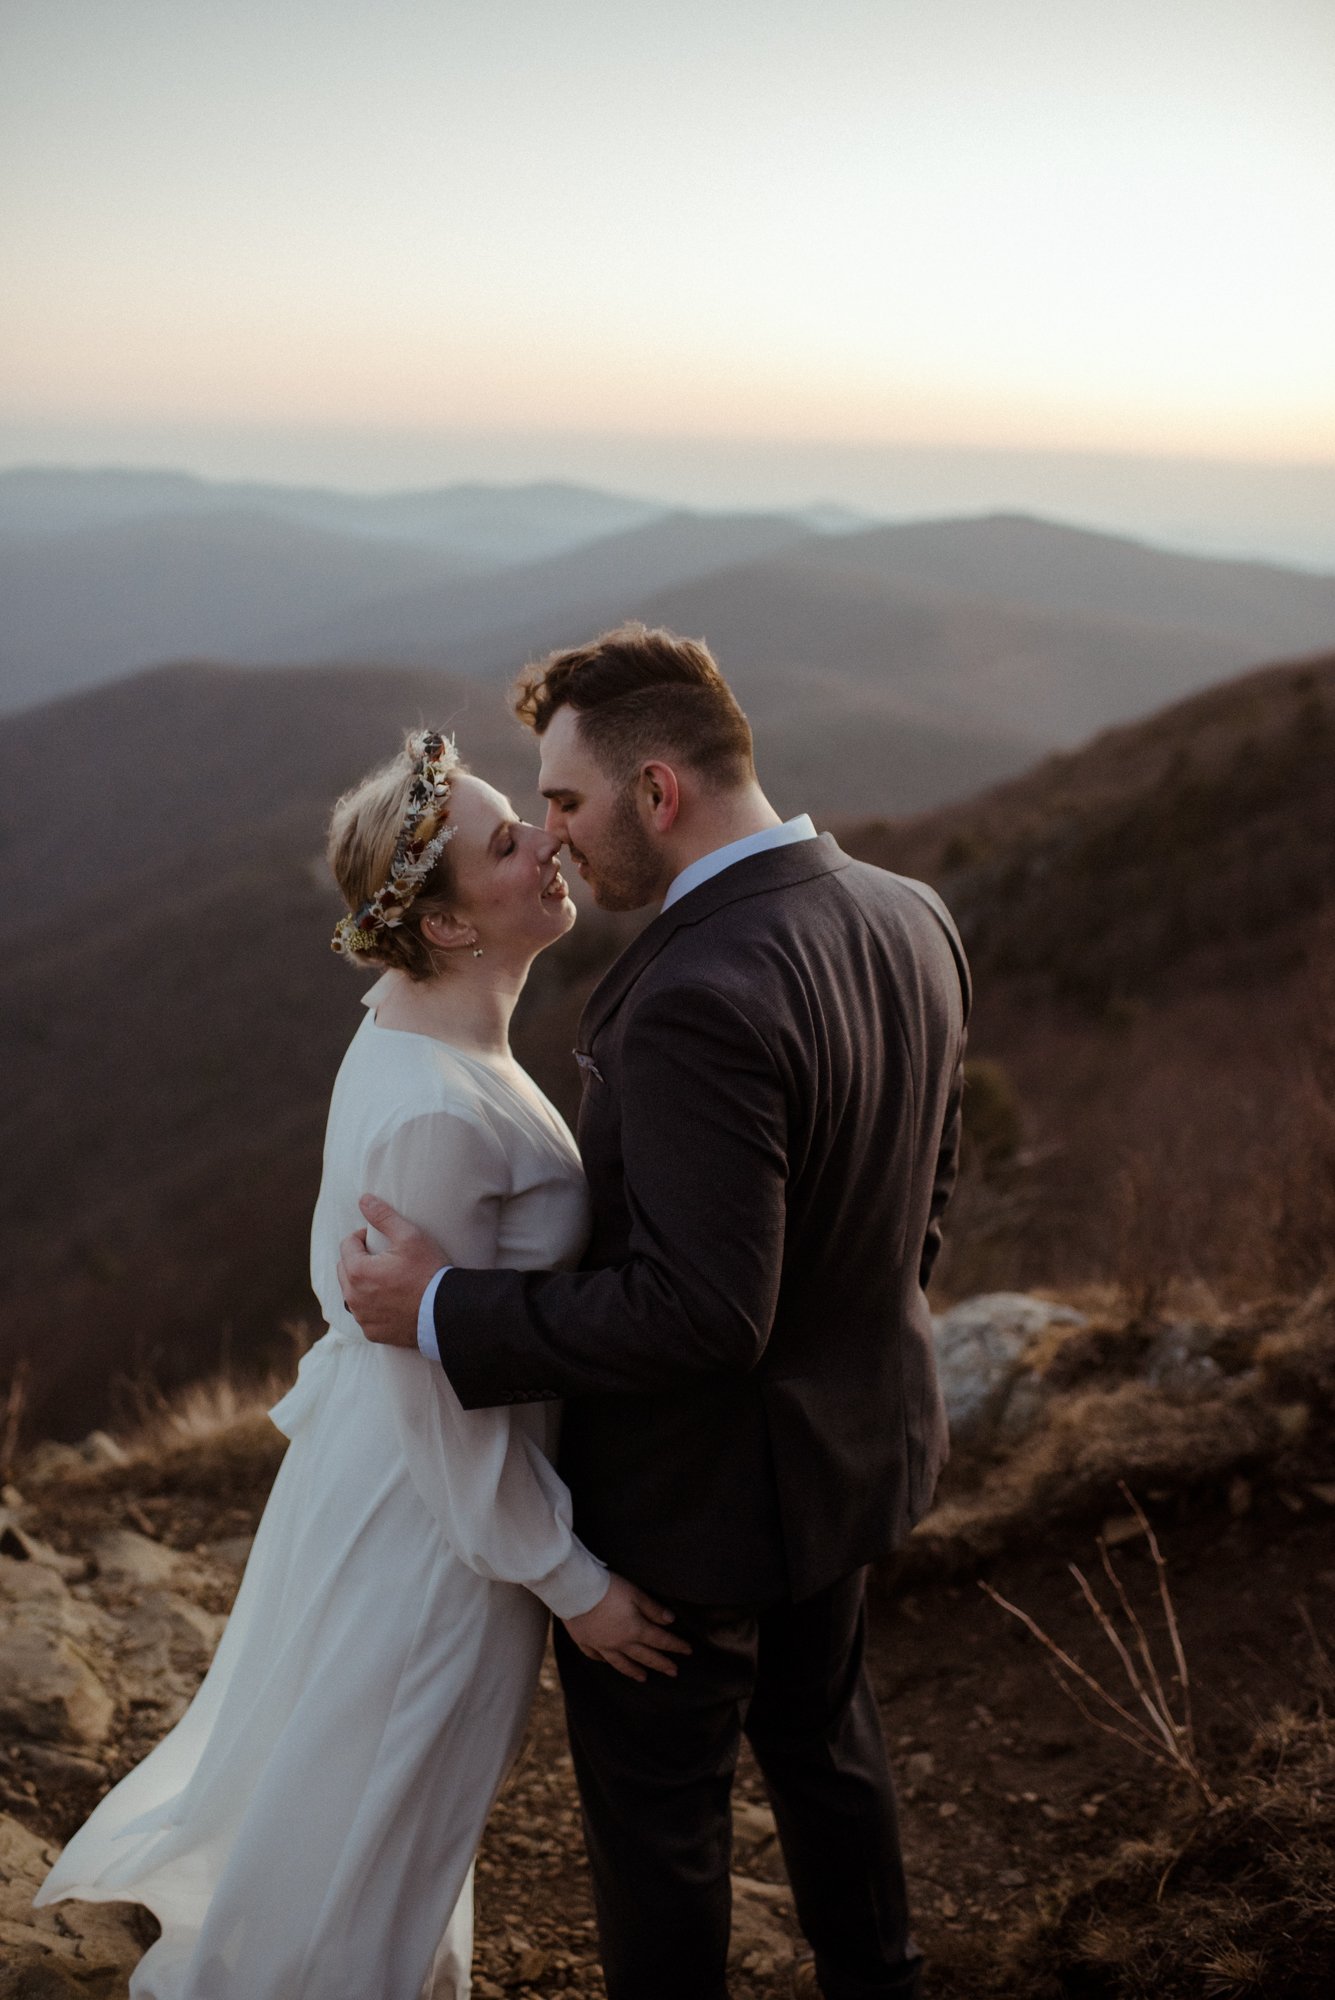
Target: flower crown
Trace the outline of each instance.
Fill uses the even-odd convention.
[[[351,956],[368,951],[384,931],[402,926],[413,903],[457,829],[445,823],[451,794],[450,770],[458,761],[454,740],[429,731],[409,743],[414,764],[407,809],[385,884],[355,912],[342,917],[336,926],[331,943],[334,952]]]

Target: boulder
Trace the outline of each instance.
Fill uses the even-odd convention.
[[[116,1614],[117,1635],[116,1674],[121,1697],[140,1712],[141,1723],[151,1717],[151,1733],[161,1735],[180,1719],[209,1665],[226,1621],[222,1616],[205,1610],[180,1593],[160,1590],[132,1595]]]
[[[170,1680],[175,1673],[185,1672],[193,1685],[207,1668],[226,1622],[222,1616],[210,1613],[178,1593],[161,1590],[148,1593],[124,1612],[119,1623],[125,1668],[139,1678]]]
[[[68,1902],[38,1910],[32,1909],[32,1898],[59,1851],[9,1815],[0,1814],[0,1995],[0,2000],[65,2000],[66,1995],[109,2000],[124,1989],[124,1980],[144,1951],[137,1913],[128,1905]]]
[[[1040,1336],[1054,1326],[1078,1327],[1086,1324],[1085,1316],[1073,1309],[1017,1293],[993,1293],[962,1302],[934,1320],[937,1367],[953,1442],[969,1442],[991,1434],[1011,1441],[1025,1434],[1038,1418],[1049,1393],[1027,1366]]]
[[[0,1734],[94,1748],[107,1741],[114,1714],[114,1700],[89,1662],[66,1634],[21,1620],[0,1628]]]
[[[223,1538],[205,1545],[198,1550],[199,1557],[238,1577],[247,1564],[254,1541],[254,1535],[242,1535]]]
[[[36,1608],[36,1616],[46,1612],[59,1622],[71,1595],[59,1571],[34,1561],[26,1550],[15,1554],[6,1548],[0,1551],[0,1613],[7,1622]]]
[[[6,1954],[14,1953],[13,1960],[0,1967],[0,2000],[95,2000],[109,1991],[104,1979],[97,1979],[92,1985],[61,1968],[44,1947],[24,1940],[21,1933],[15,1941],[5,1940],[5,1925],[0,1922],[0,1943],[6,1944]]]
[[[81,1781],[89,1779],[100,1781],[108,1779],[108,1767],[102,1762],[86,1754],[63,1749],[38,1741],[26,1741],[17,1746],[19,1759],[30,1770],[53,1773],[59,1779]]]
[[[182,1568],[182,1560],[175,1551],[141,1534],[126,1529],[114,1529],[101,1534],[92,1542],[92,1552],[100,1578],[127,1585],[152,1589],[171,1585]]]
[[[127,1608],[151,1596],[165,1593],[189,1600],[217,1592],[219,1581],[216,1566],[138,1533],[124,1529],[108,1530],[95,1538],[91,1546],[98,1598],[122,1620]]]
[[[0,1632],[22,1626],[69,1637],[83,1649],[99,1653],[112,1646],[116,1628],[113,1620],[88,1597],[86,1585],[68,1587],[61,1572],[35,1560],[14,1558],[0,1554]]]

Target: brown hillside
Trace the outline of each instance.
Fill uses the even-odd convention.
[[[268,670],[176,668],[74,699],[0,727],[0,885],[8,909],[39,911],[0,971],[6,1238],[2,1383],[14,1359],[29,1358],[31,1420],[39,1430],[79,1433],[103,1415],[117,1377],[174,1382],[271,1348],[284,1315],[308,1310],[306,1244],[327,1092],[358,1015],[357,984],[326,947],[335,905],[316,860],[329,801],[410,723],[429,715],[457,725],[472,760],[531,810],[532,746],[490,691],[420,670]],[[969,803],[908,821],[858,821],[844,835],[857,852],[940,882],[966,930],[979,982],[973,1052],[1004,1067],[974,1089],[976,1139],[942,1277],[954,1288],[1179,1272],[1301,1282],[1323,1258],[1322,1119],[1318,984],[1331,960],[1334,661],[1260,671],[1099,741]],[[569,1057],[581,1002],[627,930],[589,911],[571,939],[540,962],[517,1027],[521,1056],[568,1111],[575,1087]],[[782,806],[805,804],[803,739],[822,742],[821,716],[798,709],[786,766],[768,758]]]
[[[1010,1277],[1052,1281],[1118,1273],[1123,1266],[1300,1281],[1327,1256],[1335,1203],[1335,1060],[1335,655],[1254,671],[1063,756],[973,801],[903,822],[863,822],[843,834],[861,856],[935,882],[959,916],[979,985],[973,1052],[1000,1062],[1018,1090],[1028,1159],[992,1204]]]
[[[339,790],[395,745],[395,731],[435,717],[467,742],[470,755],[508,786],[530,783],[533,763],[529,740],[492,691],[427,668],[352,667],[260,670],[193,662],[154,670],[0,721],[0,894],[8,901],[25,893],[40,862],[45,914],[64,917],[74,908],[105,906],[109,889],[122,897],[163,870],[189,881],[206,858],[212,877],[263,846],[262,828],[272,827],[274,842],[299,834],[303,857],[318,850],[327,809]],[[79,829],[75,837],[53,837],[56,804]]]
[[[2,1380],[15,1356],[32,1356],[32,1419],[77,1427],[105,1407],[109,1382],[120,1373],[175,1382],[217,1358],[220,1343],[240,1356],[271,1343],[285,1314],[306,1309],[305,1246],[329,1085],[357,1017],[358,983],[327,950],[335,906],[320,859],[327,810],[338,792],[394,746],[398,731],[428,717],[457,727],[478,765],[518,792],[533,770],[529,739],[488,694],[421,670],[254,674],[200,667],[162,671],[13,719],[0,728],[0,889],[6,909],[29,911],[25,945],[0,967],[0,1047],[7,1084],[0,1110],[5,1273]]]

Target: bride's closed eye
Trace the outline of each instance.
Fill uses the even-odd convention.
[[[529,821],[517,820],[508,823],[504,830],[503,843],[498,849],[499,857],[504,858],[514,853],[518,844],[514,835],[519,831],[532,831],[536,830]]]

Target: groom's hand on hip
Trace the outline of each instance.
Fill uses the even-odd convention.
[[[340,1245],[338,1277],[344,1303],[370,1341],[413,1349],[417,1347],[417,1312],[426,1286],[447,1260],[433,1240],[376,1196],[364,1195],[359,1206],[368,1223],[386,1239],[386,1247],[377,1253],[369,1250],[365,1228],[345,1238]]]

